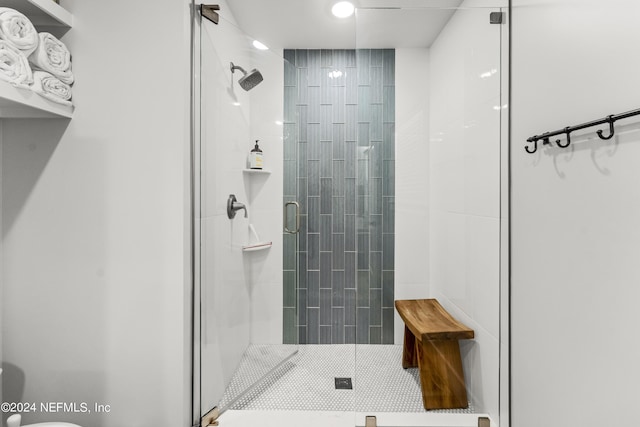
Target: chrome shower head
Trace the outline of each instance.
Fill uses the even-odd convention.
[[[230,67],[232,74],[237,70],[242,71],[243,75],[238,81],[241,87],[246,91],[250,90],[264,80],[261,73],[257,69],[253,69],[248,74],[242,67],[235,65],[231,61]]]

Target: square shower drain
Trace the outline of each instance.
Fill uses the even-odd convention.
[[[352,379],[347,377],[335,377],[335,389],[352,389]]]

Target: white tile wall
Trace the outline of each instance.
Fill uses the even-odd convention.
[[[399,299],[424,298],[428,296],[429,270],[429,216],[428,209],[429,187],[429,160],[430,156],[428,143],[429,115],[429,87],[427,83],[429,75],[429,55],[427,49],[413,48],[396,49],[396,159],[395,250],[395,281],[394,298]],[[394,343],[403,343],[404,324],[396,311],[394,322]]]
[[[264,168],[272,172],[268,176],[260,175],[244,176],[249,200],[249,214],[251,222],[260,236],[261,240],[274,242],[272,248],[267,251],[245,254],[245,262],[252,266],[252,293],[251,342],[255,344],[282,344],[283,318],[282,306],[283,302],[283,246],[282,227],[283,203],[282,199],[283,185],[283,101],[284,61],[281,50],[257,52],[253,56],[253,67],[257,67],[265,79],[260,85],[251,90],[251,122],[250,131],[252,140],[259,139],[264,156]]]

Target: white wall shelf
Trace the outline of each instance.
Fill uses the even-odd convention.
[[[7,82],[0,80],[0,119],[5,118],[72,118],[74,106],[67,106],[50,101],[27,89],[16,88]],[[12,8],[22,13],[29,18],[39,32],[47,31],[59,38],[70,29],[73,23],[73,15],[52,0],[3,0],[1,6]]]
[[[255,241],[255,243],[248,243],[242,246],[242,250],[245,252],[259,251],[263,250],[270,249],[272,245],[272,241],[262,241],[259,236],[253,225],[254,224],[249,224],[249,228],[251,235]]]
[[[46,31],[52,29],[50,32],[58,37],[58,34],[62,35],[73,26],[73,15],[52,0],[2,0],[2,7],[8,7],[19,11],[29,18],[36,28],[40,31]]]
[[[250,175],[254,174],[259,175],[267,175],[271,174],[271,171],[266,169],[245,169],[244,168],[243,173]]]
[[[272,242],[259,242],[257,243],[253,243],[245,245],[243,245],[242,249],[244,252],[248,252],[266,250],[271,248],[272,246]]]
[[[17,88],[4,81],[0,81],[0,119],[5,118],[72,118],[74,106],[67,106],[50,101],[34,92],[28,89]]]

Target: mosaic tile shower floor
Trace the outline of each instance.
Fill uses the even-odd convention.
[[[423,408],[417,368],[404,370],[401,365],[402,345],[359,345],[345,344],[341,345],[302,345],[298,346],[276,345],[253,345],[248,348],[221,402],[220,407],[230,405],[228,409],[241,410],[363,411],[394,412],[426,412]],[[335,390],[335,377],[348,377],[353,379],[353,390]],[[262,380],[268,366],[272,368],[297,347],[299,351]],[[471,404],[468,409],[428,411],[447,413],[475,413]],[[259,381],[258,385],[234,402],[233,399],[249,385]]]

